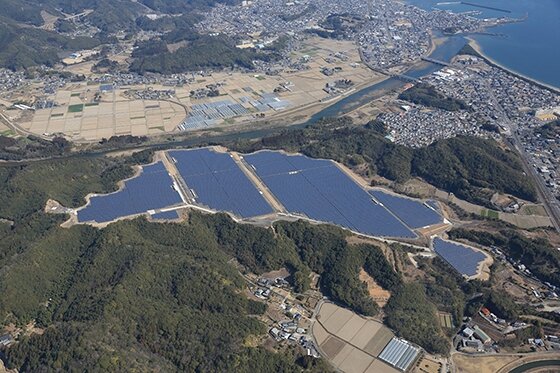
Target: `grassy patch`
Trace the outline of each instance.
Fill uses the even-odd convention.
[[[84,104],[76,104],[74,105],[70,105],[68,108],[68,112],[71,113],[75,113],[82,112],[84,107]]]
[[[13,131],[9,129],[8,130],[0,131],[0,135],[4,136],[9,137],[16,135],[17,134]]]
[[[438,312],[438,317],[440,324],[442,327],[451,329],[454,327],[451,314],[443,312]]]
[[[79,97],[80,95],[80,93],[73,93],[72,92],[71,97]]]
[[[54,114],[53,114],[49,117],[51,118],[55,118],[62,117],[65,115],[62,113],[56,113]]]
[[[86,102],[85,107],[97,106],[100,104],[96,102],[92,102],[94,103],[87,103]]]
[[[492,210],[488,209],[485,209],[481,211],[481,215],[484,217],[486,217],[494,219],[499,219],[499,212],[497,211]]]

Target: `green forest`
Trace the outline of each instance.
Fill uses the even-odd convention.
[[[172,31],[166,37],[195,34],[191,27],[198,14],[219,3],[233,4],[235,1],[198,0],[188,1],[175,0],[171,1],[149,0],[134,2],[123,0],[0,0],[0,7],[3,11],[0,15],[0,66],[14,70],[25,69],[39,65],[52,66],[60,60],[59,53],[93,48],[114,41],[108,36],[119,31],[133,32],[141,30],[148,30],[164,32]],[[78,14],[87,9],[95,10],[84,17],[84,21],[98,28],[100,32],[94,37],[69,37],[62,34],[37,28],[44,23],[40,11],[46,11],[51,14],[62,18],[56,23],[58,32],[70,32],[74,27],[73,23],[63,20],[64,14]],[[241,65],[247,61],[247,57],[242,53],[232,58],[232,51],[228,51],[223,43],[214,42],[206,49],[199,46],[198,51],[210,58],[218,56],[212,52],[226,53],[223,65],[227,65],[233,60]],[[165,57],[167,66],[180,67],[182,58],[195,58],[187,52],[182,52]],[[146,12],[146,6],[157,12],[173,14],[178,17],[166,17],[156,21],[150,21],[143,16]],[[144,57],[148,60],[136,62],[135,67],[136,71],[152,71],[156,63],[148,56]],[[189,62],[188,67],[196,65],[198,60]],[[210,49],[217,47],[221,48],[216,51]],[[210,67],[211,59],[206,61]],[[141,69],[139,65],[146,66]]]
[[[249,69],[253,68],[253,60],[268,60],[270,55],[246,49],[236,48],[234,41],[224,36],[213,36],[193,34],[188,40],[181,40],[188,44],[171,53],[168,49],[168,45],[165,40],[149,41],[141,45],[133,54],[134,60],[130,67],[131,71],[140,73],[151,72],[166,74],[181,73],[186,71],[239,67]]]
[[[535,276],[543,281],[547,281],[556,286],[560,286],[560,252],[554,248],[548,240],[544,238],[529,238],[512,229],[503,229],[496,233],[491,233],[486,231],[460,228],[455,228],[448,233],[450,237],[456,239],[465,239],[489,247],[497,247],[510,257],[525,265]]]
[[[399,99],[426,106],[451,111],[468,110],[469,108],[467,104],[460,100],[448,97],[437,91],[435,87],[425,83],[419,83],[401,93],[398,97]]]
[[[60,60],[58,53],[64,51],[73,51],[92,48],[101,44],[103,41],[97,38],[81,37],[71,38],[55,33],[33,28],[16,25],[2,21],[0,16],[0,67],[4,67],[13,70],[25,69],[33,66],[40,65],[52,66]]]

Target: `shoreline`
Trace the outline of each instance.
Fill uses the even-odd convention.
[[[467,39],[469,45],[490,65],[503,70],[510,74],[515,76],[523,80],[536,85],[540,87],[551,91],[557,94],[560,94],[560,88],[554,86],[543,82],[525,75],[503,65],[495,60],[484,53],[483,49],[478,42],[469,36],[464,37]]]

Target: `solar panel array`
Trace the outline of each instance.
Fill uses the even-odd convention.
[[[379,358],[394,367],[403,371],[407,370],[417,357],[420,351],[419,348],[415,347],[405,340],[394,337],[391,340],[383,350],[379,356]]]
[[[173,187],[173,181],[161,161],[144,167],[140,175],[132,179],[125,181],[125,185],[123,189],[117,192],[109,194],[96,196],[91,197],[88,205],[77,212],[78,222],[94,221],[98,223],[102,223],[111,221],[121,217],[143,213],[149,210],[162,208],[183,202],[180,197]]]
[[[247,114],[251,112],[239,103],[235,103],[230,100],[222,100],[220,101],[192,105],[191,110],[187,118],[179,125],[179,129],[183,130],[201,128],[211,126],[221,121],[219,120]]]
[[[398,216],[405,224],[414,229],[436,224],[441,223],[443,220],[439,214],[431,208],[426,206],[422,202],[408,198],[398,196],[384,192],[380,190],[371,190],[370,193],[375,199],[381,203],[394,214]]]
[[[449,241],[436,237],[433,241],[434,250],[448,263],[460,273],[467,276],[476,276],[479,263],[487,257],[484,254],[469,247],[461,244]]]
[[[274,212],[264,198],[231,157],[228,153],[218,153],[206,148],[189,150],[170,151],[169,155],[175,160],[178,171],[188,187],[194,193],[196,202],[215,210],[228,211],[245,218],[268,214]]]
[[[219,101],[192,105],[191,109],[187,117],[178,127],[181,131],[209,127],[221,122],[221,120],[249,114],[250,110],[241,104],[228,100]],[[278,111],[286,108],[290,105],[289,101],[282,100],[273,93],[263,93],[257,100],[246,97],[241,97],[240,100],[243,104],[250,105],[257,111],[262,112],[273,110]]]
[[[244,156],[245,161],[254,169],[256,173],[286,209],[292,214],[302,214],[314,220],[337,224],[341,226],[366,235],[411,238],[416,238],[415,234],[385,208],[373,202],[371,196],[339,169],[332,161],[312,159],[301,155],[292,156],[277,152],[262,151]]]
[[[426,201],[426,204],[433,208],[433,209],[439,213],[441,212],[440,208],[437,201],[433,200],[430,200]]]
[[[246,98],[242,98],[242,102],[249,102],[257,111],[262,112],[271,110],[271,109],[276,111],[284,109],[290,105],[289,101],[283,100],[277,97],[276,93],[263,93],[258,100],[253,100]]]
[[[165,211],[157,213],[151,215],[151,218],[155,220],[167,220],[178,219],[179,217],[177,210],[172,210],[168,211]]]

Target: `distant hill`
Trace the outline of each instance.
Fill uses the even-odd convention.
[[[206,10],[217,3],[235,3],[231,0],[173,0],[169,1],[155,0],[142,0],[135,2],[128,0],[0,0],[0,67],[5,67],[13,70],[26,68],[37,65],[51,66],[59,60],[58,52],[91,48],[99,45],[111,34],[119,31],[132,32],[138,31],[145,27],[149,29],[166,23],[168,32],[172,29],[179,33],[188,34],[193,33],[190,28],[194,14]],[[85,20],[102,31],[94,38],[82,37],[72,38],[38,28],[44,23],[41,12],[45,11],[56,16],[63,17],[67,14],[79,14],[90,8],[94,11],[85,16]],[[177,22],[161,21],[151,22],[141,21],[144,15],[152,12],[177,14],[187,14],[180,17],[172,17],[181,20],[190,19],[190,22]],[[156,68],[160,61],[147,61],[143,60],[134,66],[157,66],[149,68],[139,68],[136,70],[167,70],[163,68]],[[176,56],[168,56],[169,60],[183,59],[180,53]],[[245,57],[240,55],[233,58],[241,62]],[[70,27],[66,22],[65,27]]]
[[[52,32],[34,28],[27,27],[23,27],[13,23],[3,22],[0,19],[0,67],[4,67],[12,70],[25,69],[32,66],[39,65],[53,66],[59,60],[58,53],[64,51],[72,51],[92,48],[99,45],[102,42],[96,38],[79,37],[72,39]]]

